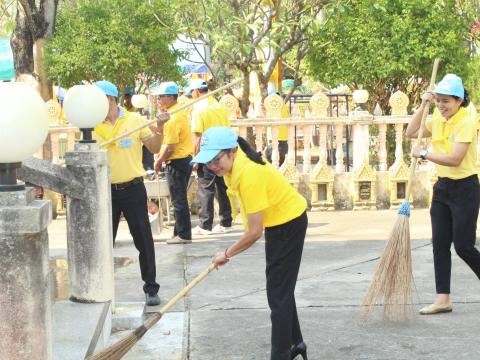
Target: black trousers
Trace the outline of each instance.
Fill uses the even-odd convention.
[[[308,223],[306,211],[301,216],[282,225],[271,227],[265,229],[266,265],[266,282],[268,303],[271,310],[271,321],[272,325],[271,336],[271,360],[290,360],[290,349],[292,345],[297,344],[303,340],[297,313],[294,293],[300,265],[306,231]]]
[[[160,287],[156,280],[156,274],[155,253],[153,239],[148,215],[147,204],[147,196],[143,182],[119,190],[112,189],[112,213],[113,235],[114,244],[118,228],[121,213],[123,213],[126,220],[136,248],[139,252],[139,261],[142,279],[145,283],[143,289],[145,293],[156,294]]]
[[[439,178],[433,189],[432,205],[430,210],[432,227],[432,237],[436,290],[438,294],[450,294],[451,267],[451,254],[450,249],[453,242],[456,253],[461,257],[480,279],[480,253],[475,247],[477,218],[479,213],[480,197],[479,181],[477,175],[473,175],[464,179],[454,180],[446,178]]]
[[[171,160],[169,164],[166,167],[166,174],[172,203],[174,211],[175,222],[174,231],[174,236],[178,236],[186,240],[192,240],[191,229],[191,224],[190,213],[187,195],[187,190],[192,168],[190,164],[191,158],[190,156],[185,158]]]
[[[231,204],[227,195],[227,189],[223,177],[219,177],[212,171],[205,166],[199,165],[197,172],[198,176],[198,191],[197,193],[200,205],[199,212],[199,226],[203,229],[208,230],[212,230],[212,228],[214,217],[214,201],[215,189],[217,192],[217,198],[219,205],[220,224],[225,227],[229,227],[232,226]]]
[[[284,163],[286,155],[288,152],[288,141],[284,140],[280,140],[278,141],[279,161],[279,166],[280,166]],[[270,145],[267,147],[266,154],[267,159],[271,164],[272,162],[272,155],[273,147],[274,146]]]

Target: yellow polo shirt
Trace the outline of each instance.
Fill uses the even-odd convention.
[[[175,145],[175,150],[169,158],[168,160],[181,159],[193,154],[193,145],[189,122],[185,109],[172,115],[169,121],[166,122],[164,126],[164,136],[163,143],[166,145]],[[168,109],[169,113],[181,106],[178,103]]]
[[[107,145],[108,157],[112,184],[127,182],[137,177],[144,176],[145,172],[142,163],[142,149],[143,141],[148,139],[151,135],[151,131],[147,126],[140,130],[114,143]],[[92,137],[99,142],[104,142],[129,131],[142,125],[146,122],[140,115],[127,111],[119,106],[119,117],[113,126],[110,121],[106,121],[96,126]]]
[[[264,216],[263,221],[264,227],[270,227],[283,224],[300,216],[307,209],[307,203],[305,198],[301,195],[288,183],[287,179],[283,176],[268,162],[264,165],[258,164],[248,159],[242,150],[238,148],[236,157],[230,174],[225,174],[224,178],[227,185],[239,199],[242,213],[245,220],[247,214],[256,213],[262,211]]]
[[[453,179],[461,179],[478,173],[476,165],[477,157],[476,147],[477,141],[477,120],[464,108],[461,106],[457,113],[447,121],[445,118],[443,118],[438,110],[433,113],[432,118],[427,120],[425,126],[432,134],[431,143],[433,153],[451,154],[454,143],[470,143],[466,154],[459,166],[455,167],[444,166],[436,164],[436,172],[438,176]]]
[[[230,127],[230,122],[227,109],[221,104],[212,97],[208,97],[208,105],[195,108],[192,112],[192,132],[200,133],[204,132],[211,127],[219,126],[223,126]]]

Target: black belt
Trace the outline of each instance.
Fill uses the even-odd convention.
[[[143,177],[138,177],[136,178],[135,178],[130,181],[122,183],[111,184],[112,191],[113,190],[123,190],[129,187],[143,182]]]

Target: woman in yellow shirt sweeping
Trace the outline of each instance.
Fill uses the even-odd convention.
[[[306,346],[303,340],[298,319],[294,294],[303,248],[308,221],[306,213],[307,202],[271,164],[264,162],[260,154],[254,151],[243,138],[237,136],[235,132],[226,127],[212,127],[203,133],[200,145],[200,151],[191,162],[204,164],[218,176],[223,176],[228,187],[238,196],[246,230],[238,240],[224,251],[217,253],[212,260],[217,268],[227,263],[231,258],[252,246],[262,235],[265,228],[267,297],[271,313],[271,360],[290,360],[300,355],[307,360]]]
[[[451,258],[450,246],[453,242],[456,252],[480,279],[480,252],[475,248],[477,220],[480,202],[478,171],[476,166],[477,122],[465,109],[469,103],[469,97],[463,86],[462,80],[454,74],[447,74],[438,84],[433,92],[424,94],[420,108],[413,117],[406,130],[407,137],[416,137],[420,126],[421,115],[428,101],[434,98],[438,111],[434,112],[431,120],[427,120],[424,131],[424,137],[431,137],[432,151],[415,147],[412,151],[412,156],[435,162],[438,180],[434,186],[431,208],[432,240],[437,298],[434,303],[421,309],[420,314],[427,315],[453,311],[450,298]]]

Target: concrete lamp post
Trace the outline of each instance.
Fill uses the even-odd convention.
[[[372,119],[372,115],[367,111],[365,105],[369,98],[369,94],[367,90],[360,89],[353,92],[352,97],[355,104],[355,108],[351,115],[352,120],[354,120],[353,135],[353,170],[357,171],[362,167],[365,162],[368,164],[369,158],[369,127],[368,122]]]
[[[105,120],[109,109],[108,99],[101,89],[94,85],[77,85],[67,91],[64,101],[64,111],[69,122],[79,127],[83,134],[83,139],[75,144],[74,150],[65,153],[66,170],[82,183],[84,197],[67,196],[67,229],[68,263],[70,286],[70,300],[77,302],[91,303],[112,301],[114,294],[112,222],[111,213],[111,193],[107,151],[99,148],[98,144],[92,138],[92,130],[96,125]]]
[[[17,170],[23,161],[32,155],[43,143],[48,133],[48,117],[46,105],[38,93],[28,86],[20,83],[0,83],[0,275],[0,350],[2,358],[23,360],[30,359],[51,359],[52,351],[52,324],[51,293],[49,289],[48,250],[48,240],[47,227],[51,220],[51,206],[49,201],[34,200],[34,188],[25,188],[24,184],[17,183]]]

